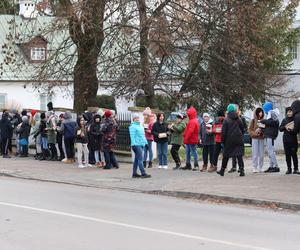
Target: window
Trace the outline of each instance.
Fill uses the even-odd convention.
[[[295,43],[290,47],[289,52],[291,55],[293,60],[297,59],[298,57],[298,45],[299,44]]]
[[[6,94],[1,94],[0,92],[0,109],[4,109],[6,104]]]
[[[36,61],[42,61],[46,59],[46,49],[44,48],[31,48],[31,60]]]
[[[52,96],[50,96],[46,94],[41,94],[40,97],[40,110],[45,111],[47,110],[47,104],[50,102],[52,102]]]

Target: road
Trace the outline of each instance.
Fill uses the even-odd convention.
[[[38,250],[58,249],[67,250],[91,250],[95,249],[100,250],[186,250],[203,249],[207,250],[248,249],[275,249],[286,250],[299,249],[300,216],[297,214],[267,210],[226,205],[218,205],[136,193],[109,190],[51,183],[20,180],[0,177],[0,250],[15,250],[19,249]]]

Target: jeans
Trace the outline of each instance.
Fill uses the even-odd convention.
[[[168,164],[168,142],[164,142],[166,143],[157,143],[157,148],[159,161],[159,165],[162,166],[167,166]]]
[[[213,165],[216,166],[218,165],[218,159],[220,154],[222,150],[222,144],[220,143],[216,143],[214,146],[213,162]]]
[[[186,162],[187,164],[191,164],[191,154],[193,155],[194,161],[194,165],[198,166],[198,160],[197,145],[195,144],[187,144],[186,147]]]
[[[64,140],[66,151],[67,159],[74,159],[74,138],[64,138]]]
[[[84,155],[85,166],[86,165],[88,165],[88,159],[89,151],[87,145],[87,144],[80,143],[76,143],[77,150],[77,154],[78,164],[81,165],[82,165],[83,161],[82,160],[82,155]]]
[[[178,153],[181,146],[182,145],[173,144],[171,148],[171,153],[172,157],[176,164],[180,164],[181,162],[179,155],[179,153]]]
[[[145,145],[144,150],[144,161],[147,161],[148,157],[148,151],[149,153],[149,161],[152,161],[153,159],[153,154],[152,145],[153,141],[149,140],[147,140],[148,144]]]
[[[298,144],[296,143],[284,143],[284,149],[286,157],[286,161],[288,169],[290,172],[292,169],[292,160],[293,158],[294,170],[297,171],[298,169],[298,156],[297,158]]]
[[[42,149],[44,150],[48,150],[48,141],[47,137],[42,137],[41,139]]]
[[[113,167],[118,168],[118,164],[116,159],[115,156],[114,152],[110,150],[105,150],[103,151],[104,155],[106,167],[104,168],[111,168]]]
[[[266,138],[265,140],[266,144],[269,157],[270,161],[270,168],[273,168],[278,167],[277,159],[276,158],[276,154],[274,146],[274,140],[271,138]]]
[[[99,150],[95,150],[94,152],[94,156],[96,163],[97,163],[101,162],[101,158],[100,151]]]
[[[214,165],[213,164],[213,159],[214,149],[214,145],[203,145],[203,152],[202,150],[203,161],[204,165],[207,165],[208,163],[208,157],[210,161],[210,164]]]
[[[138,167],[142,175],[145,175],[146,173],[143,164],[143,155],[144,147],[140,146],[132,146],[132,149],[135,155],[134,159],[133,168],[133,175],[136,175],[137,173],[137,172]]]
[[[252,141],[252,156],[253,168],[255,169],[259,168],[259,170],[261,170],[263,169],[264,155],[264,140],[262,139],[257,139],[253,138]]]

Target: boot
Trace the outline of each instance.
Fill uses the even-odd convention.
[[[225,168],[222,167],[221,170],[217,171],[216,173],[220,175],[220,176],[224,176]]]
[[[148,168],[152,168],[153,164],[152,161],[149,161]]]
[[[292,169],[289,168],[286,172],[285,174],[286,174],[289,175],[287,174],[292,174]]]
[[[180,169],[181,163],[179,162],[177,162],[175,168],[174,166],[173,170],[177,170]]]
[[[211,173],[217,171],[217,166],[215,166],[212,164],[211,163],[209,170],[208,168],[208,173]]]
[[[233,173],[237,171],[236,167],[232,167],[228,172],[229,173]]]
[[[199,171],[199,167],[198,163],[195,163],[194,166],[193,171]]]
[[[244,166],[240,167],[239,168],[239,176],[243,177],[244,175],[245,177]]]
[[[44,149],[42,149],[42,154],[39,160],[42,161],[46,160],[46,150]]]
[[[192,170],[191,164],[190,163],[186,163],[186,166],[180,169],[185,170]]]
[[[205,163],[200,171],[202,172],[206,172],[207,170],[207,164],[206,166]]]
[[[299,170],[297,169],[299,168],[295,168],[293,172],[293,174],[300,174]]]
[[[144,168],[146,168],[147,164],[146,160],[145,162],[144,160],[143,163]]]

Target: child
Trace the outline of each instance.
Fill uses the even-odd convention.
[[[78,167],[81,168],[88,167],[92,166],[88,163],[89,150],[88,149],[87,143],[88,145],[88,139],[87,130],[85,125],[85,121],[83,117],[82,117],[78,119],[78,126],[76,130],[76,136],[75,141],[76,143],[77,153]],[[83,166],[82,155],[83,153],[84,155],[85,166],[84,164]]]
[[[283,139],[284,149],[286,157],[287,167],[288,168],[286,174],[298,174],[300,173],[298,169],[298,156],[297,158],[298,145],[297,134],[293,131],[294,127],[294,120],[293,115],[294,115],[292,110],[291,107],[287,107],[289,108],[286,108],[286,118],[284,118],[279,128],[282,133],[283,131]],[[292,164],[291,160],[293,160],[294,170],[292,173]]]
[[[199,141],[199,136],[200,126],[197,117],[197,112],[195,108],[191,107],[187,110],[187,114],[189,118],[189,121],[186,127],[184,134],[184,143],[186,146],[186,166],[181,169],[186,170],[190,170],[192,169],[191,162],[191,154],[193,155],[194,159],[194,169],[198,170],[199,169],[198,160],[197,146]]]
[[[95,165],[98,167],[104,167],[104,163],[101,161],[101,157],[100,152],[102,140],[101,123],[101,117],[99,114],[95,114],[97,115],[94,115],[93,122],[90,127],[89,134],[90,132],[90,145],[91,149],[94,154],[95,161]]]
[[[214,151],[215,137],[213,131],[213,122],[208,113],[204,113],[203,116],[203,122],[201,123],[200,132],[200,142],[203,146],[202,156],[203,158],[203,166],[201,170],[199,171],[203,172],[207,171],[208,159],[209,157],[210,163],[210,168],[213,168],[213,155]]]
[[[208,170],[209,173],[217,171],[217,169],[219,154],[221,153],[222,149],[222,137],[221,139],[222,128],[223,122],[225,118],[225,113],[223,110],[219,110],[221,111],[218,111],[217,116],[218,116],[213,126],[213,132],[215,135],[215,142],[213,158],[213,166],[211,166]]]
[[[172,157],[176,164],[176,165],[173,169],[175,170],[180,168],[181,164],[181,161],[178,153],[182,144],[183,144],[183,134],[185,130],[186,126],[183,115],[179,113],[177,116],[177,120],[176,120],[175,124],[173,124],[169,125],[169,129],[171,132],[171,146],[172,144],[171,153]]]
[[[22,123],[18,125],[17,131],[19,134],[20,153],[20,156],[23,157],[28,157],[28,148],[29,142],[30,128],[28,116],[23,116],[22,119]]]
[[[263,133],[262,128],[259,127],[258,124],[264,117],[264,113],[263,108],[259,107],[254,110],[253,114],[253,118],[250,123],[248,131],[252,139],[252,155],[253,169],[253,173],[262,172],[263,172],[264,154],[264,137]]]
[[[144,168],[146,168],[148,156],[148,151],[149,153],[149,161],[148,168],[152,168],[153,155],[152,146],[154,138],[151,132],[153,127],[154,121],[154,116],[152,113],[151,109],[149,107],[145,109],[143,113],[144,119],[144,124],[143,124],[145,131],[145,135],[148,143],[144,148],[144,158],[143,165],[144,163]]]
[[[227,108],[228,113],[226,118],[223,123],[222,130],[222,142],[224,145],[223,156],[221,170],[216,172],[221,176],[223,176],[228,163],[229,158],[237,157],[240,172],[240,176],[245,176],[244,169],[244,163],[243,159],[244,151],[244,145],[243,138],[244,128],[242,122],[239,117],[237,113],[237,106],[233,104],[229,104]]]
[[[268,155],[269,153],[270,164],[269,168],[265,171],[267,173],[280,172],[280,168],[278,166],[274,145],[274,142],[278,135],[279,127],[279,110],[277,109],[273,110],[273,104],[270,102],[268,102],[263,105],[263,109],[266,115],[266,119],[261,120],[258,124],[262,129],[264,134],[265,142],[267,147]]]

